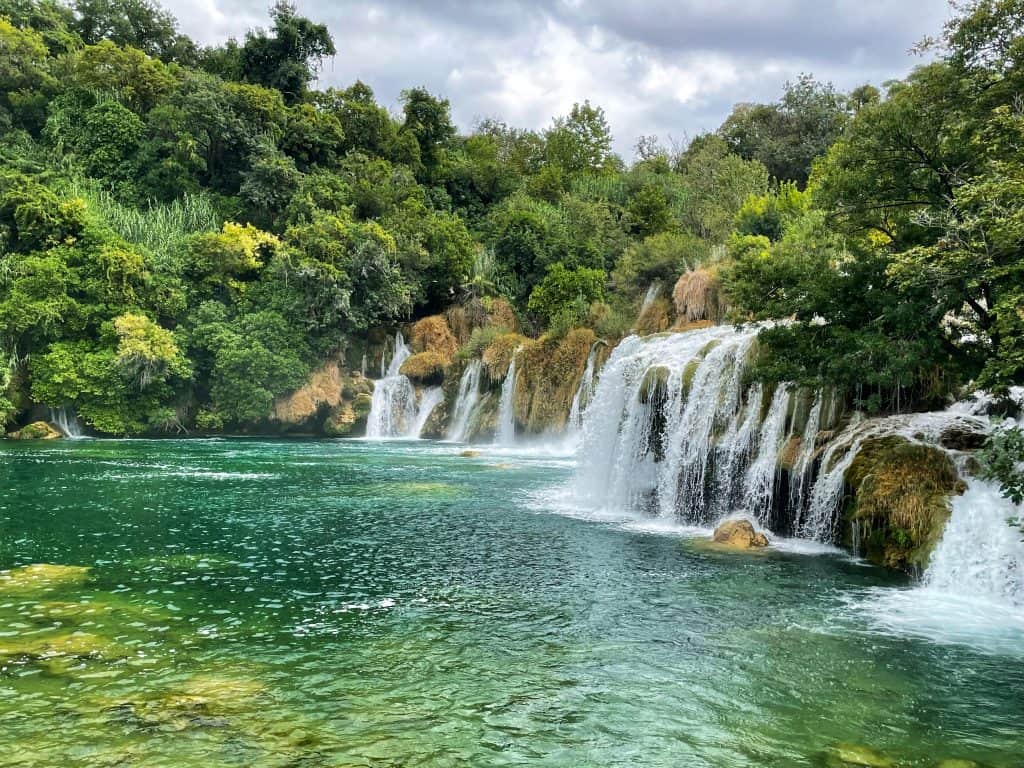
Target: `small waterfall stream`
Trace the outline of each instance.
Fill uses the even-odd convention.
[[[67,406],[63,406],[56,409],[50,409],[50,420],[62,434],[65,438],[72,439],[78,439],[84,437],[82,428],[73,409]]]
[[[567,430],[572,434],[579,432],[582,426],[582,416],[585,409],[592,397],[595,383],[595,373],[596,361],[599,347],[603,342],[594,342],[589,353],[581,380],[573,398],[567,423]]]
[[[518,348],[512,358],[502,386],[499,408],[495,442],[502,445],[510,445],[515,442],[516,434],[516,429],[514,407],[514,399],[517,377],[516,360],[519,352]]]
[[[473,412],[480,399],[480,382],[483,365],[480,359],[474,359],[467,366],[461,377],[455,403],[453,407],[451,423],[446,437],[451,441],[460,442],[466,441]]]
[[[383,439],[398,438],[415,439],[419,437],[432,412],[443,399],[443,392],[439,386],[423,390],[418,399],[415,388],[409,378],[400,373],[401,365],[412,355],[401,333],[397,331],[394,342],[394,350],[390,361],[385,368],[382,358],[382,378],[375,382],[367,424],[366,437],[370,439]]]

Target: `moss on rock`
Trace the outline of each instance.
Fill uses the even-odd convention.
[[[36,421],[14,432],[8,434],[9,438],[17,440],[48,440],[59,439],[63,437],[61,432],[51,425],[44,421]]]
[[[448,321],[444,315],[434,315],[420,319],[414,324],[410,333],[410,346],[414,353],[430,353],[440,360],[442,367],[450,364],[459,346],[459,342],[449,325]]]
[[[417,383],[428,385],[438,385],[443,381],[446,362],[442,355],[433,351],[425,351],[414,354],[404,361],[400,369],[400,373]]]
[[[847,531],[851,522],[861,529],[867,560],[881,565],[912,571],[925,569],[932,550],[939,540],[950,513],[949,497],[964,492],[965,487],[950,457],[939,448],[911,442],[902,437],[890,436],[864,442],[844,478],[852,493],[846,511]]]
[[[49,592],[65,586],[81,584],[89,578],[90,569],[85,566],[80,566],[40,563],[20,567],[0,572],[0,595],[15,594],[32,594]]]
[[[635,332],[641,335],[649,335],[666,331],[672,326],[671,305],[666,298],[657,298],[651,302],[641,311],[634,328]]]
[[[514,402],[517,419],[529,433],[537,434],[563,429],[568,416],[573,398],[578,388],[591,350],[597,339],[592,329],[573,329],[562,338],[548,336],[524,344],[518,362],[518,379]]]

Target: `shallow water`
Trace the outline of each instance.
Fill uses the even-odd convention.
[[[969,758],[991,766],[1020,766],[1024,749],[1024,627],[1000,625],[993,639],[939,597],[930,617],[948,610],[950,631],[939,635],[890,615],[919,594],[882,571],[816,549],[736,555],[711,550],[703,538],[666,525],[586,515],[563,499],[573,462],[561,455],[487,449],[478,457],[462,457],[455,445],[364,441],[283,442],[215,440],[207,441],[84,441],[0,446],[0,570],[41,562],[90,567],[89,571],[59,570],[42,578],[0,582],[0,765],[49,766],[825,766],[828,750],[839,741],[868,744],[903,766],[932,766],[947,758]]]

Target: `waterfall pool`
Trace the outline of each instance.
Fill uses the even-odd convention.
[[[790,546],[750,555],[715,551],[699,532],[631,517],[587,514],[564,502],[576,461],[560,452],[486,447],[467,457],[459,445],[419,442],[230,440],[0,443],[0,763],[4,766],[595,766],[842,766],[861,749],[875,749],[875,765],[937,766],[944,760],[970,760],[992,768],[1020,767],[1024,746],[1024,614],[1009,606],[1003,621],[981,620],[934,584],[919,587],[821,546]],[[945,619],[946,633],[913,621],[916,604]]]

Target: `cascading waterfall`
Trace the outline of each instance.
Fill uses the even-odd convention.
[[[55,425],[65,438],[74,439],[78,439],[84,437],[83,431],[76,415],[73,410],[66,406],[55,409],[50,409],[50,421]]]
[[[755,459],[748,468],[745,479],[744,498],[744,509],[763,525],[768,525],[774,495],[779,455],[784,445],[786,434],[786,420],[791,398],[791,386],[787,383],[782,383],[777,386],[770,405],[768,413],[763,422],[758,440],[758,451]]]
[[[516,359],[519,352],[518,348],[512,358],[502,386],[499,406],[498,419],[495,442],[504,445],[510,445],[515,442],[516,430],[514,408],[514,397],[517,379]]]
[[[462,374],[453,411],[452,420],[447,436],[449,440],[457,442],[466,441],[473,412],[480,399],[480,382],[482,370],[482,361],[478,359],[473,359]]]
[[[582,426],[582,415],[592,396],[595,382],[595,371],[597,355],[601,342],[595,342],[589,353],[581,380],[573,398],[567,423],[567,431],[571,434],[578,432]]]
[[[816,450],[817,435],[821,429],[823,401],[822,394],[818,392],[810,409],[805,427],[800,440],[800,451],[794,463],[791,474],[789,492],[789,505],[794,511],[796,519],[794,527],[799,530],[800,522],[804,511],[806,494],[810,480],[810,474]]]
[[[952,512],[941,540],[932,554],[924,579],[924,588],[958,594],[1024,609],[1024,532],[1020,527],[1024,514],[1024,507],[1006,499],[992,483],[970,478],[966,492],[951,501]]]
[[[602,370],[590,402],[583,413],[582,463],[575,480],[576,495],[587,504],[603,508],[640,510],[693,523],[709,523],[718,511],[721,500],[739,494],[734,488],[714,489],[720,480],[730,486],[743,480],[747,460],[737,458],[750,452],[752,410],[744,405],[742,377],[746,359],[759,329],[755,327],[739,330],[723,326],[664,336],[627,338],[616,347]],[[732,459],[740,466],[726,479],[714,470]]]
[[[383,377],[375,382],[367,424],[366,436],[370,439],[418,438],[431,413],[444,398],[440,386],[424,390],[418,400],[415,388],[409,378],[400,373],[401,366],[412,354],[399,331],[395,336],[393,356],[387,366],[382,363]]]

